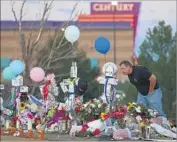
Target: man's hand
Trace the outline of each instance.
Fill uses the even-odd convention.
[[[156,76],[153,74],[152,74],[149,79],[150,83],[149,90],[148,94],[153,94],[155,85],[156,85]]]

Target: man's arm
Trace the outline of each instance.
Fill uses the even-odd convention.
[[[150,84],[149,88],[149,92],[147,93],[151,94],[154,90],[154,86],[155,88],[156,82],[157,80],[155,75],[153,73],[149,78]]]

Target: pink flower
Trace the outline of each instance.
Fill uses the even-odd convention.
[[[29,119],[33,119],[33,115],[30,113],[28,113],[27,116]]]
[[[75,136],[75,132],[71,132],[73,133],[70,135]]]

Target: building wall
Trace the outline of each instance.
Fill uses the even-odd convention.
[[[109,61],[112,62],[114,61],[113,46],[114,48],[113,39],[113,34],[114,36],[113,30],[109,29],[110,30],[94,30],[88,29],[90,30],[82,30],[80,35],[78,48],[80,48],[84,50],[89,58],[94,57],[99,59],[99,64],[101,68],[105,62],[105,57],[107,62]],[[117,66],[121,60],[127,60],[131,61],[133,52],[133,30],[131,29],[129,30],[117,30],[116,33],[116,45],[117,57]],[[19,45],[18,40],[18,32],[9,30],[10,31],[1,31],[1,57],[6,56],[12,58],[16,58],[20,59],[21,57]],[[110,40],[111,44],[111,49],[107,55],[105,56],[95,51],[94,47],[94,42],[96,38],[101,35],[106,37]],[[49,30],[46,30],[43,35],[43,37],[41,42],[45,41],[48,37],[49,36],[53,34],[53,31]],[[117,77],[120,79],[128,79],[124,76],[120,75],[118,72]],[[29,36],[30,31],[25,31],[25,36]],[[34,31],[33,37],[35,38],[37,35],[37,31]]]
[[[18,58],[20,59],[21,57],[19,45],[18,40],[19,40],[18,36],[18,32],[14,30],[15,31],[9,30],[3,30],[5,31],[1,31],[1,57],[5,56],[7,57],[14,58]],[[48,36],[52,35],[53,31],[47,30],[46,30],[43,35],[41,42],[45,41],[48,37]],[[33,31],[33,35],[32,35],[34,39],[37,37],[38,31]],[[24,32],[26,37],[28,37],[30,33],[30,32],[31,31],[27,30],[25,31]]]
[[[113,30],[82,30],[81,35],[79,39],[79,48],[81,48],[86,52],[88,57],[90,58],[91,57],[98,58],[100,67],[101,67],[104,65],[105,61],[105,56],[95,51],[94,44],[95,39],[100,36],[104,36],[108,38],[110,40],[111,44],[111,48],[109,52],[107,53],[106,57],[106,61],[109,62],[114,62],[114,55],[113,51],[114,47],[114,35]],[[116,33],[116,58],[117,66],[123,60],[128,60],[132,62],[133,48],[133,30],[131,29],[129,30],[117,30]],[[128,78],[122,75],[118,72],[117,77],[120,79],[126,79]]]

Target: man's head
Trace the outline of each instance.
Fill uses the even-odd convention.
[[[128,75],[132,73],[132,64],[128,61],[123,61],[119,64],[121,73],[125,75]]]

